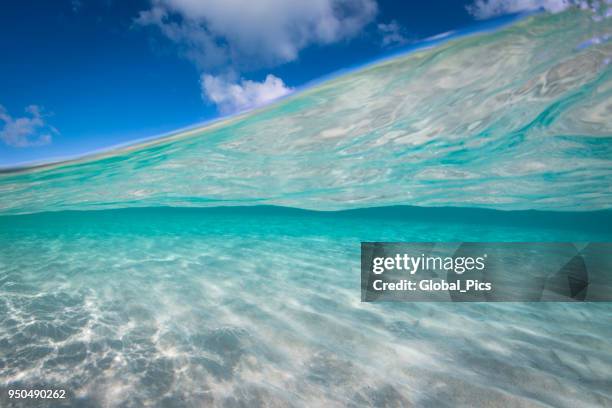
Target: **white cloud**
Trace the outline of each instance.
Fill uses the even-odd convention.
[[[223,113],[229,113],[248,109],[266,104],[290,93],[292,89],[286,86],[281,79],[272,75],[268,75],[263,82],[259,82],[248,80],[233,81],[229,78],[225,76],[214,76],[207,74],[203,74],[201,80],[202,90],[203,96],[217,105]]]
[[[29,115],[24,117],[14,118],[10,116],[4,107],[0,105],[0,140],[10,146],[16,147],[39,146],[51,143],[53,135],[59,134],[58,130],[46,123],[40,107],[33,105],[28,106],[25,110]]]
[[[377,25],[378,30],[382,37],[382,46],[385,47],[400,46],[405,44],[409,42],[409,40],[405,35],[405,30],[394,20],[389,23],[385,24],[381,23]]]
[[[467,8],[471,15],[479,19],[485,19],[501,15],[528,11],[543,10],[554,13],[562,12],[576,2],[569,0],[476,0],[472,5]]]
[[[179,45],[183,55],[196,63],[201,69],[211,71],[218,70],[228,65],[235,69],[242,70],[277,64],[295,60],[300,50],[312,44],[329,44],[354,36],[375,17],[377,10],[376,0],[253,0],[152,0],[152,8],[141,12],[136,22],[141,25],[156,25],[164,35]]]
[[[182,56],[194,62],[202,72],[201,81],[203,98],[215,103],[224,114],[260,106],[292,91],[280,79],[270,74],[262,83],[244,79],[236,80],[236,73],[273,66],[295,60],[302,49],[313,44],[325,45],[348,39],[358,34],[363,27],[374,19],[377,12],[376,0],[215,0],[151,0],[151,7],[140,13],[135,22],[140,25],[157,27],[165,37],[176,43]]]

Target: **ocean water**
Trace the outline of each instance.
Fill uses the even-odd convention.
[[[484,207],[509,210],[531,209],[576,211],[610,209],[612,201],[611,142],[612,48],[610,20],[594,21],[591,12],[573,10],[567,13],[535,16],[496,32],[451,40],[438,46],[401,56],[328,81],[266,108],[202,128],[179,133],[170,138],[71,162],[0,176],[0,212],[11,213],[146,206],[205,206],[263,204],[323,210],[395,205]]]
[[[612,240],[612,100],[610,22],[576,10],[554,15],[536,15],[499,30],[451,40],[433,48],[399,56],[331,80],[262,109],[164,139],[67,162],[4,171],[0,176],[0,406],[12,406],[5,390],[19,388],[65,388],[70,398],[60,404],[78,407],[158,407],[465,406],[612,407],[612,305],[608,303],[360,303],[360,241],[482,241],[579,242]]]
[[[360,303],[360,240],[407,241],[502,241],[611,240],[611,213],[551,214],[448,209],[390,208],[327,213],[269,207],[201,209],[158,208],[46,213],[0,218],[1,276],[0,364],[4,388],[51,387],[72,390],[72,406],[430,406],[609,406],[612,402],[610,371],[612,367],[610,303],[528,303],[522,304]]]

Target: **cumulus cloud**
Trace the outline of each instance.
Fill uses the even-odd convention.
[[[295,60],[300,50],[311,44],[329,44],[354,36],[376,16],[377,8],[376,0],[260,0],[256,1],[242,0],[152,0],[151,8],[140,13],[136,21],[140,25],[158,27],[164,35],[180,46],[182,54],[196,63],[202,69],[213,71],[229,64],[236,69],[242,70],[277,64]]]
[[[378,30],[382,38],[381,42],[383,47],[387,47],[400,46],[405,44],[409,42],[409,39],[406,37],[405,30],[394,20],[389,23],[381,23],[377,25]]]
[[[215,76],[207,74],[203,74],[201,78],[202,92],[204,97],[217,105],[223,113],[228,113],[245,110],[266,104],[290,93],[292,88],[287,87],[281,79],[271,74],[266,77],[264,81],[260,82],[246,80],[234,81],[225,76]]]
[[[290,90],[280,78],[270,75],[261,83],[244,79],[236,79],[236,74],[273,66],[295,60],[302,49],[314,44],[325,45],[348,39],[358,34],[363,27],[374,19],[377,12],[377,0],[253,0],[151,0],[150,8],[141,12],[136,20],[137,25],[157,27],[163,35],[176,44],[181,55],[195,63],[201,71],[202,94],[204,98],[217,104],[223,113],[255,107],[287,94]]]
[[[472,5],[467,7],[468,11],[475,17],[479,19],[485,19],[501,15],[530,11],[543,10],[554,13],[560,12],[566,9],[576,2],[570,0],[476,0]]]
[[[57,130],[45,122],[43,113],[40,107],[36,105],[30,105],[24,110],[30,116],[15,118],[9,115],[6,109],[0,105],[0,140],[9,146],[18,147],[39,146],[51,143],[53,135],[60,134]]]

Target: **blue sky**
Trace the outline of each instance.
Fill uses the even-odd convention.
[[[72,156],[166,132],[266,103],[324,75],[396,52],[430,36],[472,26],[481,20],[541,7],[551,8],[563,1],[521,0],[467,0],[413,2],[378,0],[318,0],[300,1],[278,0],[147,0],[129,1],[107,0],[90,1],[84,0],[32,1],[5,1],[0,19],[0,166]]]

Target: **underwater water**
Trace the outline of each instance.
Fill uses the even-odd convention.
[[[528,241],[611,240],[611,213],[553,214],[447,209],[387,208],[335,213],[325,213],[269,207],[238,208],[190,209],[158,208],[46,213],[0,219],[1,277],[0,365],[4,387],[25,388],[46,385],[71,390],[73,406],[393,406],[566,406],[604,406],[612,404],[611,303],[531,303],[467,304],[427,303],[360,303],[360,240],[405,241]]]
[[[0,406],[11,406],[5,391],[10,388],[62,388],[70,394],[64,405],[81,407],[320,406],[612,406],[612,303],[361,303],[360,298],[360,241],[487,241],[568,242],[612,241],[612,85],[608,20],[595,21],[588,12],[574,10],[554,15],[535,15],[497,31],[454,39],[440,45],[378,63],[318,85],[265,108],[164,139],[67,162],[2,172],[0,181]]]

